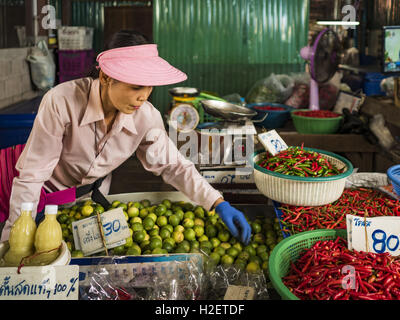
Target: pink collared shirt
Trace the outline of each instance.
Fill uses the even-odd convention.
[[[135,153],[146,170],[162,176],[163,180],[183,193],[194,202],[209,210],[221,194],[210,185],[199,173],[192,162],[183,157],[169,138],[164,126],[160,112],[150,102],[145,102],[140,108],[130,115],[119,112],[110,131],[106,134],[106,128],[100,95],[99,79],[83,78],[60,84],[45,94],[40,105],[32,130],[24,150],[15,166],[19,173],[19,177],[14,177],[10,201],[10,212],[2,233],[2,240],[8,239],[10,228],[20,213],[21,202],[34,202],[36,208],[39,200],[42,187],[51,192],[92,183],[98,179],[107,175],[100,188],[104,195],[108,193],[111,181],[111,172]],[[173,160],[167,155],[167,161],[163,161],[168,150],[174,155]],[[36,209],[32,217],[36,218]]]

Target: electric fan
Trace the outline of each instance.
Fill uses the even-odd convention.
[[[336,33],[332,29],[326,28],[318,34],[313,44],[313,45],[302,48],[300,52],[301,57],[310,63],[309,71],[311,76],[310,87],[310,110],[319,110],[319,95],[318,84],[327,82],[334,76],[338,68],[340,57],[339,53],[340,49],[340,43]]]

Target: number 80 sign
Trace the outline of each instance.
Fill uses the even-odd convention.
[[[387,252],[394,256],[400,256],[400,217],[384,217],[364,218],[351,215],[347,215],[346,219],[347,221],[347,232],[349,236],[348,247],[358,251],[367,251],[377,253],[382,253]]]

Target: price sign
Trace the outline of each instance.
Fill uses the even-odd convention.
[[[54,266],[32,267],[23,267],[20,269],[21,273],[18,273],[16,267],[10,267],[0,268],[0,300],[78,300],[79,286],[79,265],[69,265],[67,266]]]
[[[394,217],[390,216],[367,218],[351,215],[347,215],[346,220],[348,239],[348,247],[350,250],[365,251],[376,253],[382,253],[387,252],[394,256],[400,255],[400,217]]]
[[[91,217],[73,222],[72,227],[75,246],[77,250],[82,250],[84,255],[90,255],[104,250],[104,247],[96,215]],[[103,228],[104,235],[107,248],[110,249],[125,243],[125,239],[130,236],[129,228],[122,208],[116,208],[100,214],[100,217]]]
[[[268,151],[274,156],[282,151],[286,150],[288,147],[284,141],[275,130],[272,130],[264,133],[258,134],[259,141],[263,144],[264,148]]]

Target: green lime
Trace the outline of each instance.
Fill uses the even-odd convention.
[[[62,229],[62,235],[63,239],[67,238],[69,235],[69,230],[67,229]]]
[[[214,225],[210,224],[205,227],[205,234],[210,238],[216,237],[218,233],[218,230]]]
[[[190,219],[194,220],[195,219],[195,215],[192,211],[188,211],[184,213],[184,219]]]
[[[172,234],[172,238],[174,239],[176,243],[179,243],[183,241],[184,239],[184,235],[183,233],[178,231],[174,231]]]
[[[237,258],[234,263],[234,265],[240,269],[241,270],[245,270],[247,266],[247,261]]]
[[[258,256],[251,256],[249,260],[251,262],[255,262],[259,264],[261,267],[263,260]]]
[[[210,257],[210,258],[214,263],[218,265],[221,259],[220,255],[218,253],[214,252],[212,252],[209,257]]]
[[[143,219],[146,218],[149,213],[148,209],[144,208],[142,209],[140,209],[139,213],[139,217]]]
[[[125,248],[127,248],[132,247],[133,243],[133,241],[132,237],[129,237],[125,239],[126,243],[124,244]]]
[[[162,216],[167,211],[167,207],[165,205],[161,204],[159,205],[155,208],[155,212],[157,216]]]
[[[124,245],[119,245],[121,246],[118,246],[114,248],[113,247],[113,251],[114,255],[124,255],[126,251],[126,249]]]
[[[168,253],[168,251],[162,248],[158,248],[158,247],[154,249],[153,249],[151,253],[154,254],[164,254]]]
[[[210,240],[213,246],[213,248],[219,247],[218,246],[222,243],[221,242],[218,238],[214,237],[215,238],[211,238]]]
[[[135,256],[141,255],[141,250],[139,246],[133,246],[127,249],[129,250],[126,251],[126,255]]]
[[[119,208],[119,207],[123,208],[124,211],[127,211],[128,207],[127,204],[123,203],[121,203],[116,207]]]
[[[172,215],[173,213],[173,211],[169,210],[167,210],[164,215],[164,216],[168,217]]]
[[[203,208],[201,207],[196,207],[194,211],[196,217],[199,218],[204,219],[205,217],[205,212]]]
[[[140,247],[142,250],[143,251],[147,250],[148,248],[149,250],[150,241],[148,240],[144,240],[144,241],[140,243]]]
[[[225,230],[221,230],[220,232],[219,230],[218,237],[221,242],[225,242],[229,241],[230,235],[230,233],[229,232]]]
[[[150,249],[153,250],[156,248],[162,248],[162,240],[161,240],[157,238],[152,238],[150,242]]]
[[[193,220],[189,218],[185,218],[183,221],[182,226],[183,224],[184,228],[192,228],[194,226],[194,222]]]
[[[166,242],[164,240],[162,248],[166,250],[168,251],[166,252],[171,252],[173,250],[174,246],[172,245],[170,244],[172,243]]]
[[[160,229],[165,229],[168,230],[172,235],[172,233],[174,230],[173,226],[172,226],[169,224],[168,224],[164,226]]]
[[[177,225],[176,227],[175,225],[174,231],[181,232],[183,233],[185,229],[182,225]]]
[[[259,223],[253,222],[252,224],[251,222],[251,226],[252,232],[253,234],[260,233],[262,229],[261,225]]]
[[[75,258],[84,257],[83,252],[80,250],[73,250],[71,253],[71,257]]]
[[[184,233],[184,238],[189,241],[192,241],[196,239],[196,235],[195,231],[191,228],[187,228],[186,230],[185,228],[183,235]]]
[[[173,247],[175,247],[176,242],[175,241],[172,237],[168,237],[170,238],[166,238],[163,242],[164,245],[164,243],[168,243]]]
[[[116,200],[111,203],[111,207],[114,208],[118,207],[119,204],[121,204],[121,202],[117,200]]]
[[[144,229],[148,231],[152,229],[154,227],[155,223],[153,219],[149,217],[146,217],[143,221],[143,225]]]
[[[225,255],[226,254],[226,250],[222,247],[216,247],[213,252],[215,252],[219,254],[221,256]]]
[[[81,212],[83,216],[87,217],[91,215],[94,211],[94,208],[90,205],[86,205],[82,207]]]
[[[178,216],[180,221],[183,219],[184,215],[184,214],[183,210],[179,210],[175,212],[176,213],[174,214]]]
[[[267,261],[269,260],[269,256],[268,252],[264,251],[266,252],[262,252],[257,255],[263,260],[261,261]]]
[[[196,237],[201,238],[199,237],[205,236],[204,233],[204,227],[199,225],[195,225],[193,228],[194,232],[195,230]],[[208,235],[207,238],[209,238]]]
[[[155,224],[157,220],[157,218],[158,218],[156,214],[152,213],[149,213],[146,218],[151,218],[154,222]]]
[[[135,201],[135,203],[134,201],[132,206],[138,208],[139,210],[141,206],[140,202]]]
[[[204,220],[200,218],[195,218],[194,221],[194,225],[196,226],[200,226],[204,228],[205,226]]]
[[[174,253],[187,253],[187,252],[184,247],[179,246],[178,245],[174,251]]]
[[[149,236],[151,237],[155,236],[159,236],[159,229],[153,228],[153,229],[149,231]]]
[[[151,213],[155,213],[155,208],[156,210],[157,206],[152,206],[147,208],[150,214]]]
[[[139,223],[142,224],[142,219],[139,217],[134,217],[132,218],[131,218],[129,222],[131,225],[135,223]]]
[[[171,236],[171,232],[167,229],[162,228],[159,233],[160,237],[163,239],[169,238]]]
[[[246,270],[247,272],[252,273],[256,272],[260,270],[260,265],[258,263],[251,261],[247,264]]]
[[[239,250],[233,247],[230,248],[225,252],[229,255],[234,258],[236,258],[240,252],[239,251]]]
[[[139,231],[144,229],[142,223],[136,222],[132,224],[131,223],[131,228],[133,231],[134,232]]]
[[[239,250],[239,252],[243,251],[243,245],[239,242],[235,242],[237,243],[233,244],[233,247]]]
[[[190,240],[190,244],[191,248],[199,249],[200,247],[200,242],[196,240],[192,240],[191,242]]]
[[[213,246],[211,242],[209,241],[203,241],[201,242],[200,243],[200,249],[208,248],[211,251],[213,248]]]
[[[66,214],[61,213],[58,217],[57,215],[57,220],[60,224],[65,223],[68,219],[68,215]]]
[[[146,234],[144,230],[141,230],[134,232],[133,236],[133,240],[138,243],[142,243],[140,242],[144,241]]]
[[[201,242],[205,241],[209,241],[208,237],[207,236],[203,234],[203,235],[198,238],[198,241]]]
[[[178,225],[180,221],[179,217],[175,214],[171,215],[168,219],[169,223],[170,224],[174,227]]]
[[[256,254],[256,250],[253,246],[249,245],[247,245],[244,249],[244,251],[249,253],[250,256],[255,256]]]
[[[230,243],[226,242],[223,242],[219,245],[222,247],[226,250],[228,250],[232,245]]]
[[[130,207],[129,207],[127,211],[128,215],[131,218],[140,216],[139,215],[139,209],[133,206],[132,206]]]
[[[129,219],[129,217],[126,211],[123,211],[124,216],[126,221],[130,220]]]
[[[230,256],[226,254],[221,257],[221,264],[224,265],[232,265],[234,261],[234,260],[235,259]]]
[[[161,216],[157,218],[156,222],[159,227],[162,227],[167,225],[168,223],[168,218],[165,216]]]
[[[240,252],[237,258],[245,261],[249,260],[250,257],[250,253],[247,251],[244,251]]]
[[[170,200],[166,199],[165,198],[162,202],[162,206],[163,205],[168,209],[170,209],[172,206],[172,204]]]
[[[145,199],[140,202],[143,206],[143,207],[148,208],[146,207],[150,207],[151,203],[148,199]]]
[[[253,240],[255,242],[259,244],[264,244],[265,240],[265,239],[262,233],[258,233],[254,235]]]
[[[189,241],[185,239],[186,240],[184,240],[178,245],[180,246],[184,248],[185,248],[186,252],[189,252],[191,247],[190,244],[190,242]]]

